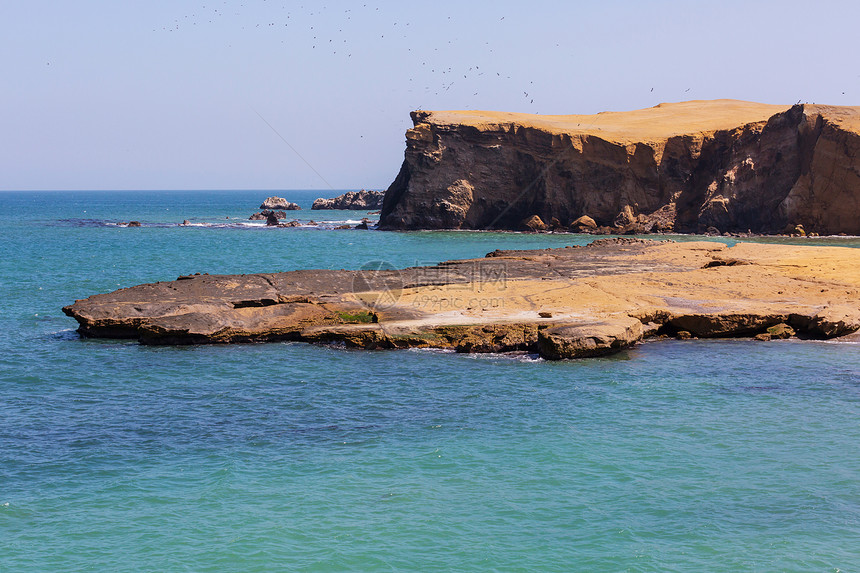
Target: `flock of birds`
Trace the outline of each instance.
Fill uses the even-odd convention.
[[[482,42],[462,41],[457,36],[452,16],[445,16],[441,27],[435,25],[429,45],[424,27],[429,24],[400,20],[383,7],[365,4],[348,9],[331,9],[326,6],[298,6],[264,0],[268,6],[261,12],[257,3],[252,13],[260,18],[265,15],[266,20],[254,21],[245,3],[224,1],[216,4],[205,3],[192,13],[174,18],[173,22],[160,27],[162,32],[180,32],[186,29],[228,24],[226,30],[236,32],[255,30],[274,31],[282,35],[280,42],[294,49],[298,41],[301,48],[343,58],[353,65],[368,65],[363,55],[369,53],[377,54],[395,50],[404,50],[413,63],[406,79],[408,83],[407,91],[416,97],[415,104],[428,103],[424,101],[459,90],[458,101],[468,108],[468,98],[480,100],[482,93],[506,91],[510,94],[521,93],[519,99],[529,112],[536,113],[536,87],[533,80],[521,80],[512,75],[510,69],[503,69],[504,57],[497,54],[492,38],[505,38],[506,28],[496,29]],[[496,14],[492,19],[499,26],[507,26],[505,16]],[[383,45],[370,46],[375,40]],[[419,110],[425,105],[412,105]],[[465,64],[467,57],[473,62]]]
[[[409,72],[407,92],[414,94],[417,99],[413,104],[446,95],[454,88],[457,102],[468,109],[469,100],[479,104],[483,93],[507,93],[510,102],[515,94],[527,112],[538,113],[536,105],[542,86],[535,86],[533,80],[524,81],[521,69],[512,75],[510,65],[504,65],[506,57],[496,52],[496,43],[502,43],[517,31],[509,28],[504,15],[486,16],[480,32],[486,36],[483,43],[457,38],[456,17],[447,16],[441,21],[430,21],[437,15],[427,15],[421,23],[403,20],[403,12],[369,4],[356,5],[352,8],[306,5],[268,0],[253,5],[229,0],[202,3],[194,12],[175,17],[172,22],[161,27],[162,32],[180,32],[187,28],[197,28],[214,25],[222,26],[227,41],[236,37],[229,32],[263,29],[281,34],[280,42],[290,49],[284,53],[293,54],[297,48],[311,50],[346,59],[350,65],[386,65],[379,62],[379,55],[405,50],[413,62]],[[690,97],[691,87],[687,87],[682,93],[664,94],[667,100]],[[376,59],[370,64],[361,55],[376,54]],[[428,40],[427,26],[433,27]],[[381,44],[370,46],[375,39]],[[555,48],[564,49],[558,42]],[[425,105],[412,105],[420,109]]]

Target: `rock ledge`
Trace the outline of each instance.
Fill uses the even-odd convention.
[[[835,338],[860,331],[860,249],[832,247],[800,247],[741,243],[731,248],[721,243],[672,243],[623,238],[596,241],[589,246],[529,251],[496,251],[481,259],[450,261],[435,266],[373,272],[361,271],[305,270],[270,274],[181,276],[175,281],[141,285],[83,299],[62,310],[78,321],[83,336],[136,339],[145,344],[190,344],[289,340],[338,344],[369,349],[421,347],[448,348],[463,352],[530,351],[548,359],[581,358],[615,353],[649,337],[682,337]]]

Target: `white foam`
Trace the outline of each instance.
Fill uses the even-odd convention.
[[[453,354],[457,352],[452,348],[430,348],[412,347],[407,349],[407,352],[427,353],[438,354]]]
[[[464,354],[464,357],[477,360],[501,360],[521,362],[532,363],[546,361],[538,355],[520,351],[511,351],[513,352],[491,353],[472,353]]]

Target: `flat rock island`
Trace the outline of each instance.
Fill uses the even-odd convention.
[[[312,270],[240,275],[188,275],[173,281],[141,285],[83,299],[62,309],[78,322],[83,336],[136,339],[145,344],[191,344],[272,341],[302,341],[371,349],[422,347],[471,352],[529,351],[548,359],[598,356],[619,351],[649,337],[754,337],[765,339],[793,336],[824,339],[851,335],[860,329],[860,249],[739,243],[649,241],[624,237],[596,241],[588,246],[526,251],[492,251],[485,258],[444,262],[434,266],[390,270],[371,265],[362,270]]]

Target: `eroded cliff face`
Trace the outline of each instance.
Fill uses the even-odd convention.
[[[722,232],[782,233],[787,226],[802,225],[806,232],[860,234],[860,108],[796,105],[789,108],[728,100],[666,104],[645,110],[589,116],[536,116],[482,112],[412,112],[415,127],[406,132],[407,146],[401,171],[386,193],[379,226],[384,229],[520,229],[534,214],[550,227],[567,228],[583,215],[592,218],[598,226],[637,232],[650,231],[704,232],[712,227]]]

